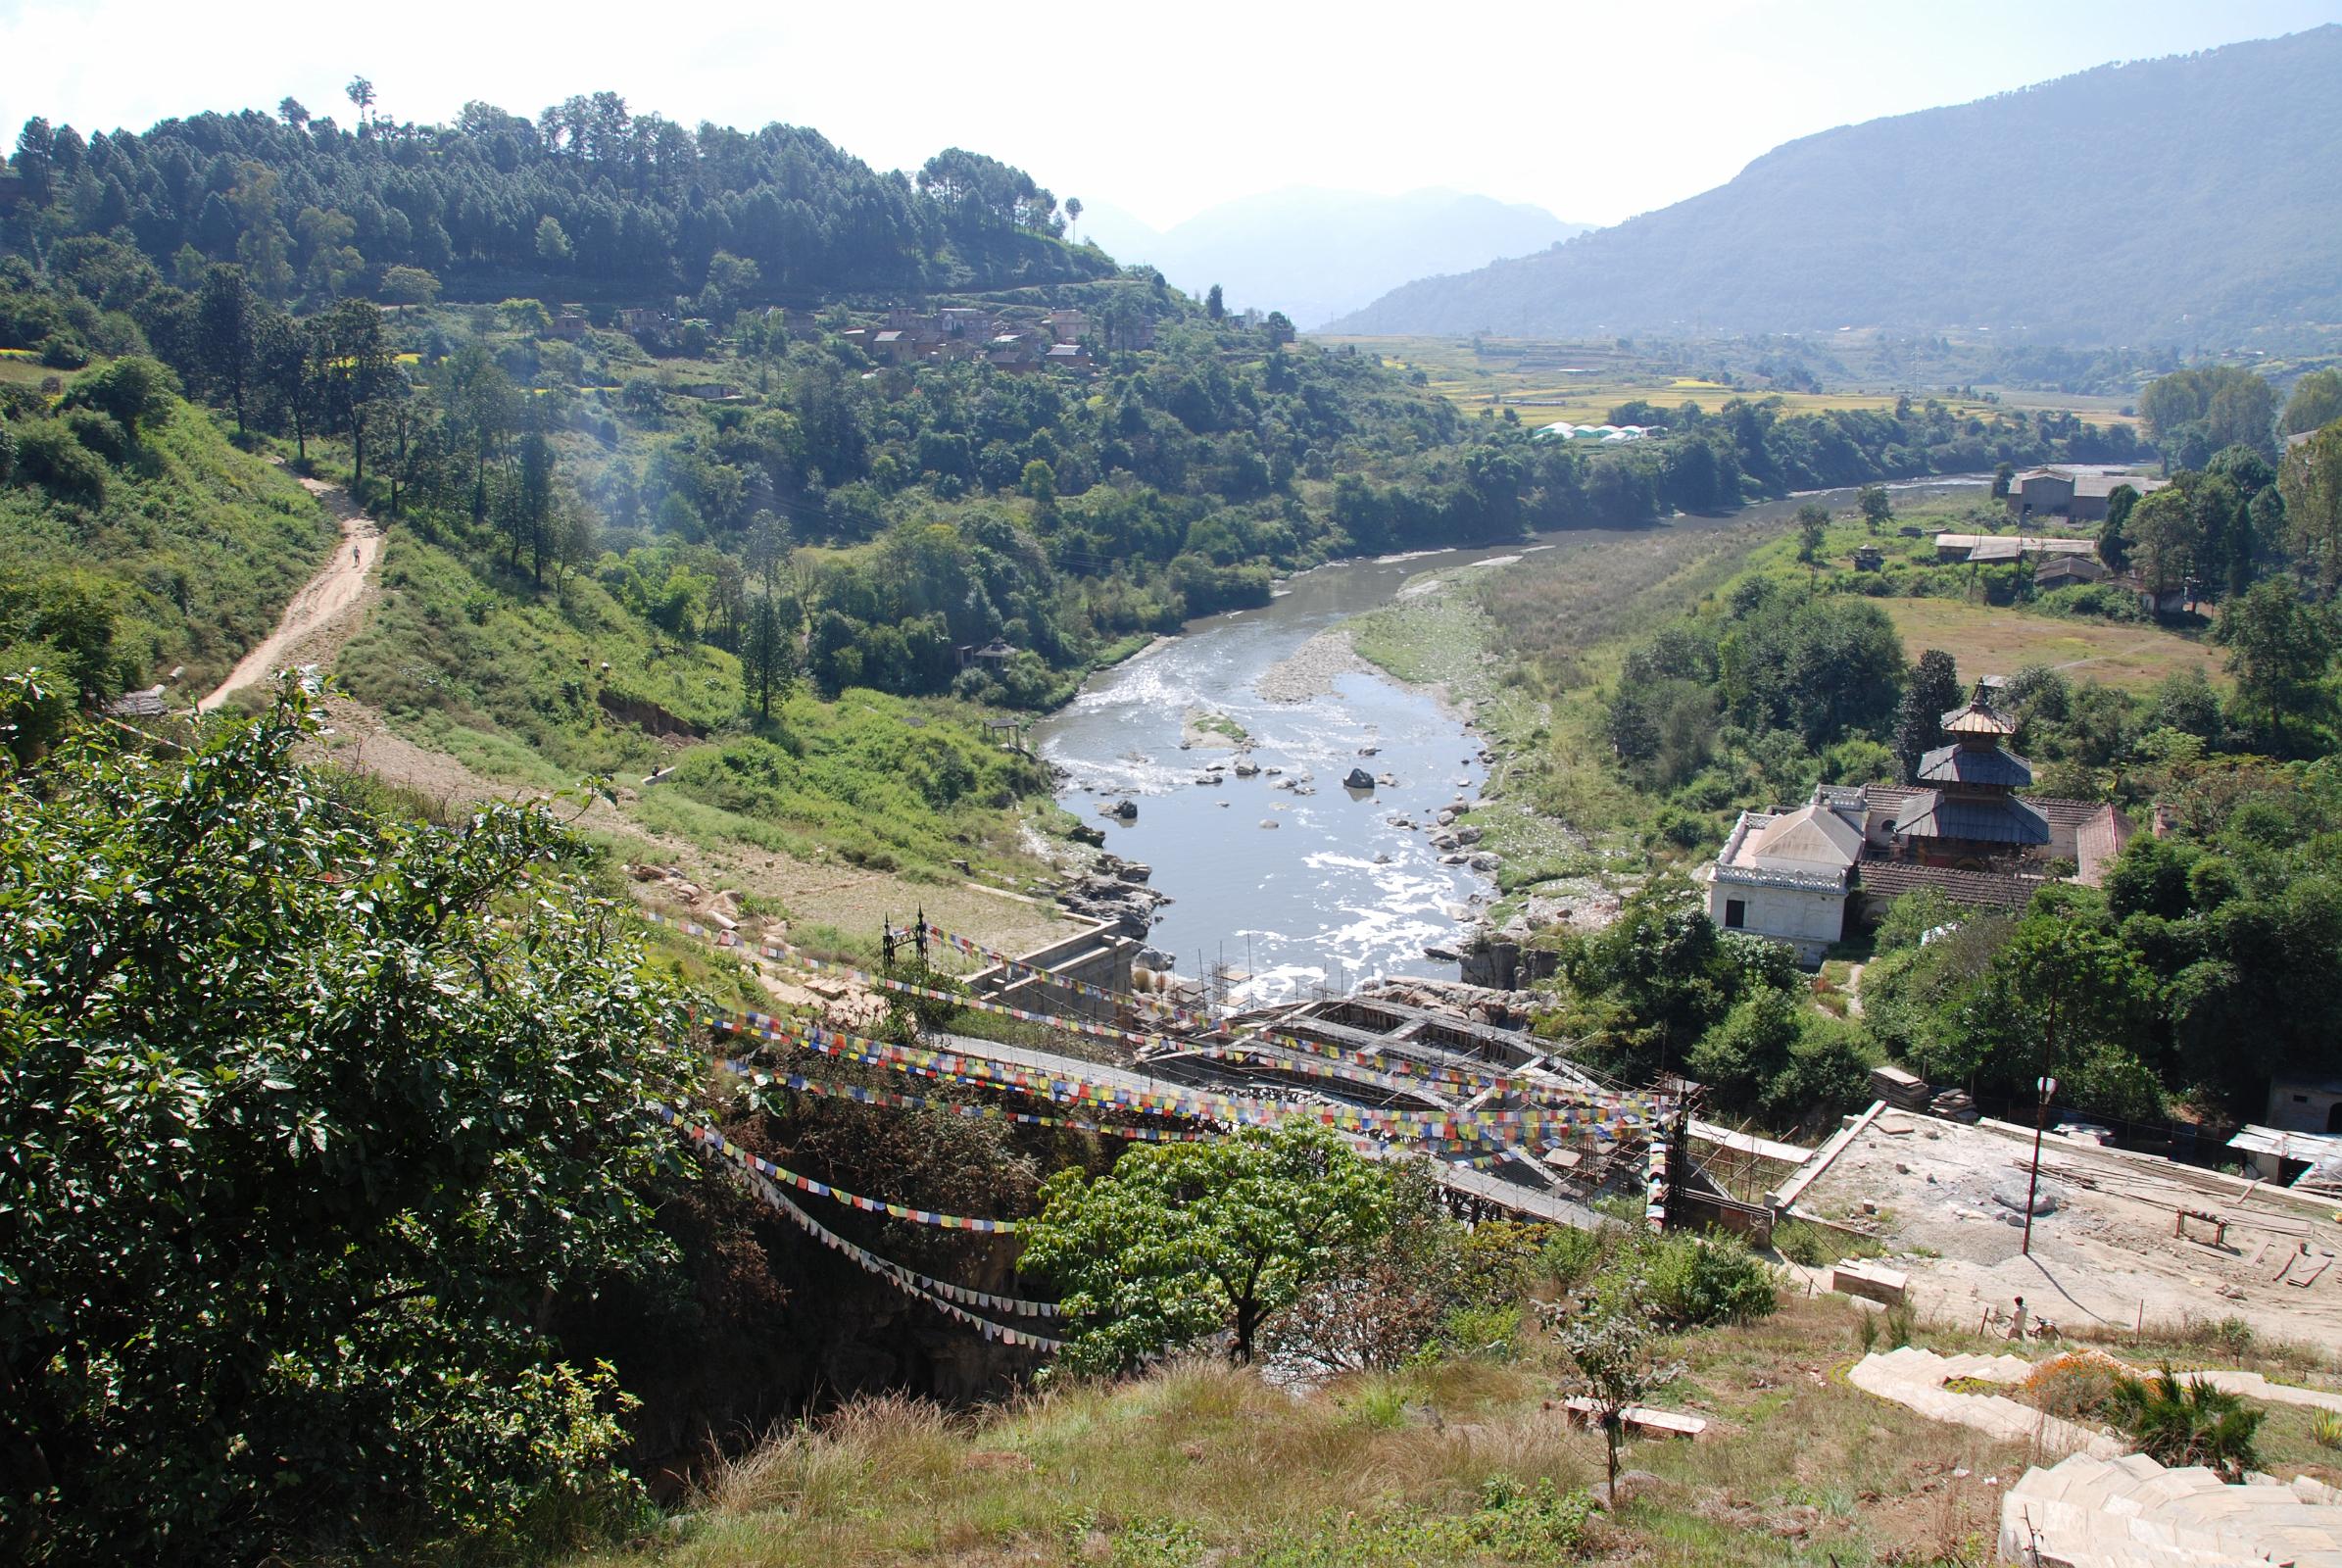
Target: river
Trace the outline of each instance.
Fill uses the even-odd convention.
[[[1453,960],[1427,958],[1424,947],[1451,942],[1495,890],[1489,878],[1441,858],[1426,832],[1392,822],[1428,823],[1440,808],[1475,798],[1487,775],[1478,740],[1432,697],[1362,667],[1294,669],[1294,658],[1322,632],[1390,601],[1412,575],[1476,563],[1503,571],[1561,541],[1623,539],[1648,530],[1572,530],[1506,547],[1340,562],[1290,579],[1269,606],[1191,621],[1181,635],[1098,675],[1036,732],[1042,755],[1061,771],[1060,803],[1081,819],[1105,825],[1110,852],[1152,867],[1152,886],[1171,898],[1149,939],[1192,977],[1225,964],[1235,998],[1274,1002],[1324,989],[1343,992],[1378,974],[1454,978]],[[1854,490],[1771,501],[1720,518],[1676,518],[1670,529],[1740,526],[1790,514],[1807,499],[1849,506]],[[1200,713],[1242,728],[1259,775],[1232,777],[1238,751],[1189,721]],[[1905,498],[1966,490],[1986,479],[1941,480],[1892,488]],[[1387,782],[1370,791],[1344,789],[1343,777],[1354,765]],[[1273,687],[1316,688],[1299,701],[1274,701],[1260,690],[1264,675]],[[1138,808],[1133,821],[1102,816],[1099,808],[1127,800]],[[1217,761],[1220,782],[1202,782]]]

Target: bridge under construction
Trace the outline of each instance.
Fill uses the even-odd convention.
[[[914,1038],[874,1039],[800,1014],[719,1013],[707,1018],[735,1072],[759,1074],[794,1092],[1057,1126],[1140,1140],[1197,1139],[1298,1121],[1329,1127],[1370,1159],[1424,1159],[1459,1212],[1594,1228],[1606,1222],[1592,1203],[1607,1193],[1642,1195],[1654,1228],[1691,1218],[1748,1229],[1765,1210],[1733,1199],[1687,1154],[1694,1138],[1729,1152],[1735,1135],[1695,1120],[1693,1085],[1632,1090],[1586,1071],[1535,1035],[1369,994],[1239,1008],[1216,1003],[1200,988],[1139,989],[1121,940],[1095,929],[1024,956],[1004,955],[924,920],[886,929],[877,972],[822,958],[776,938],[653,911],[650,920],[737,955],[775,990],[850,989],[935,1004],[930,1014],[1026,1025],[1015,1043],[958,1030],[919,1028]],[[703,1152],[727,1153],[769,1204],[878,1275],[1009,1343],[1048,1348],[1055,1342],[970,1311],[964,1287],[912,1274],[826,1231],[782,1187],[790,1186],[895,1215],[967,1230],[1013,1230],[1018,1222],[922,1214],[880,1200],[838,1194],[732,1148],[712,1128],[685,1127]],[[815,1058],[903,1074],[917,1094],[821,1080]]]

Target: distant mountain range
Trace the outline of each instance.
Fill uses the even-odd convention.
[[[1969,324],[2057,341],[2201,344],[2235,340],[2256,328],[2342,322],[2342,24],[2152,62],[2112,65],[1993,98],[1833,129],[1775,148],[1723,187],[1526,258],[1410,283],[1330,324],[1332,331],[1397,334],[1803,331],[1858,324],[1927,330]]]
[[[1231,309],[1281,310],[1304,329],[1362,306],[1408,279],[1479,267],[1504,257],[1524,256],[1587,231],[1587,225],[1561,220],[1540,208],[1446,189],[1425,189],[1390,197],[1308,186],[1233,199],[1160,232],[1131,215],[1101,203],[1085,211],[1079,230],[1121,262],[1152,264],[1174,284],[1198,296],[1217,281]]]

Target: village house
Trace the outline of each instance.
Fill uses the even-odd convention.
[[[1085,312],[1072,309],[1055,309],[1047,314],[1046,324],[1055,344],[1068,344],[1076,342],[1089,330],[1089,319]]]
[[[958,645],[953,650],[956,668],[979,667],[997,671],[1004,667],[1019,651],[997,636],[985,645]]]
[[[2088,466],[2062,466],[2027,469],[2012,477],[2006,499],[2011,517],[2020,521],[2032,514],[2063,516],[2074,522],[2102,521],[2108,514],[2110,497],[2115,489],[2126,485],[2142,496],[2164,487],[2170,481],[2138,475],[2119,468]]]
[[[2037,567],[2033,579],[2035,589],[2045,591],[2054,588],[2100,582],[2108,577],[2109,571],[2101,563],[2089,556],[2059,555],[2050,558]]]
[[[2031,766],[2003,744],[2016,726],[1991,706],[1987,684],[1979,680],[1969,704],[1940,717],[1949,742],[1922,757],[1913,785],[1820,786],[1806,806],[1741,813],[1716,859],[1695,873],[1707,889],[1709,917],[1721,928],[1788,942],[1807,965],[1819,964],[1829,947],[1843,939],[1849,904],[1868,903],[1873,914],[1905,891],[1931,886],[1953,902],[1982,907],[2017,908],[2061,873],[2095,887],[2133,832],[2129,821],[2108,804],[2018,795],[2032,782]]]
[[[1077,343],[1059,342],[1049,347],[1042,358],[1050,368],[1081,370],[1086,371],[1092,368],[1092,359],[1087,348]]]

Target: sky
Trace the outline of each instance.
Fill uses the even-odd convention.
[[[788,0],[543,6],[413,0],[387,8],[247,0],[231,7],[146,0],[0,0],[0,127],[37,114],[87,132],[203,111],[274,107],[284,95],[349,122],[345,84],[358,74],[373,81],[383,114],[437,122],[476,98],[527,116],[569,94],[616,90],[634,110],[753,128],[774,121],[809,125],[876,167],[913,170],[943,146],[961,145],[1025,167],[1057,195],[1114,207],[1161,228],[1230,197],[1309,184],[1387,193],[1441,185],[1542,206],[1566,220],[1609,223],[1717,186],[1780,142],[1845,123],[1970,100],[2119,60],[2151,58],[2342,22],[2342,0],[1677,0],[1443,7],[1189,0],[1158,7],[1096,0],[854,6]]]

